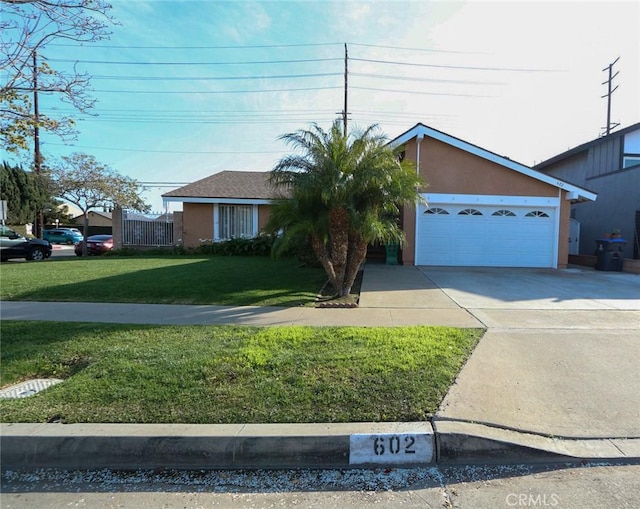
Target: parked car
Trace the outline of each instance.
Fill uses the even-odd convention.
[[[28,260],[40,261],[50,257],[52,250],[51,243],[45,240],[26,238],[7,227],[0,225],[0,260],[4,262],[9,259],[16,258],[24,258]]]
[[[104,253],[113,249],[113,235],[95,235],[87,237],[87,255],[99,255]],[[83,247],[84,241],[77,242],[74,249],[77,256],[82,256]]]
[[[81,232],[77,229],[73,228],[55,228],[57,229],[43,230],[43,238],[49,242],[54,243],[75,244],[75,243],[83,240],[83,236]]]

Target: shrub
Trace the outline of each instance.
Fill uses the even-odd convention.
[[[212,240],[201,240],[201,244],[192,251],[196,254],[205,255],[238,256],[269,256],[271,253],[271,249],[273,242],[273,237],[269,235],[261,234],[253,238],[233,238],[225,241],[215,242]]]

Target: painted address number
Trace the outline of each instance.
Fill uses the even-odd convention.
[[[428,463],[432,461],[433,453],[432,435],[424,433],[409,434],[399,433],[397,434],[354,434],[350,436],[350,464],[401,464]]]

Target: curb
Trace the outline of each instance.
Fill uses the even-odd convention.
[[[44,468],[79,469],[260,469],[426,467],[435,465],[541,463],[593,461],[640,461],[640,439],[559,439],[497,428],[473,423],[450,421],[435,421],[433,428],[430,422],[398,423],[278,424],[215,425],[151,424],[2,424],[0,439],[0,459],[3,470]]]
[[[0,440],[0,460],[3,469],[57,468],[70,469],[165,469],[344,468],[390,466],[404,466],[409,467],[431,465],[435,461],[433,430],[429,422],[409,423],[270,424],[225,425],[135,424],[2,424]]]
[[[460,464],[517,463],[535,463],[601,461],[615,461],[636,462],[640,461],[640,438],[579,438],[553,437],[489,426],[482,424],[449,420],[434,420],[433,424],[438,448],[438,463],[452,465]]]

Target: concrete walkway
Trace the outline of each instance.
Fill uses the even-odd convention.
[[[44,302],[24,302],[16,301],[2,302],[0,306],[0,319],[122,323],[172,325],[241,325],[264,326],[290,325],[325,326],[386,326],[437,325],[464,328],[484,328],[483,324],[445,295],[413,267],[370,265],[366,269],[361,294],[360,306],[354,309],[299,307],[265,307],[249,306],[235,307],[200,305],[186,305]]]
[[[197,426],[77,425],[2,425],[3,464],[26,463],[38,458],[55,466],[57,446],[62,454],[70,449],[69,435],[77,438],[73,457],[81,461],[83,451],[111,450],[112,464],[130,456],[127,451],[136,450],[139,461],[166,465],[181,447],[189,450],[191,456],[179,459],[195,468],[224,467],[224,457],[236,458],[225,466],[303,466],[349,466],[353,438],[363,434],[374,440],[400,433],[409,441],[421,436],[430,446],[431,462],[544,461],[575,459],[640,460],[640,276],[584,270],[438,268],[366,265],[359,309],[278,308],[65,303],[2,302],[0,309],[1,320],[62,320],[162,324],[334,325],[392,326],[421,324],[488,328],[486,333],[445,398],[433,422],[408,424],[310,425]],[[378,456],[370,464],[383,465],[387,459]],[[152,444],[164,444],[155,453]],[[241,457],[250,463],[236,462]]]

